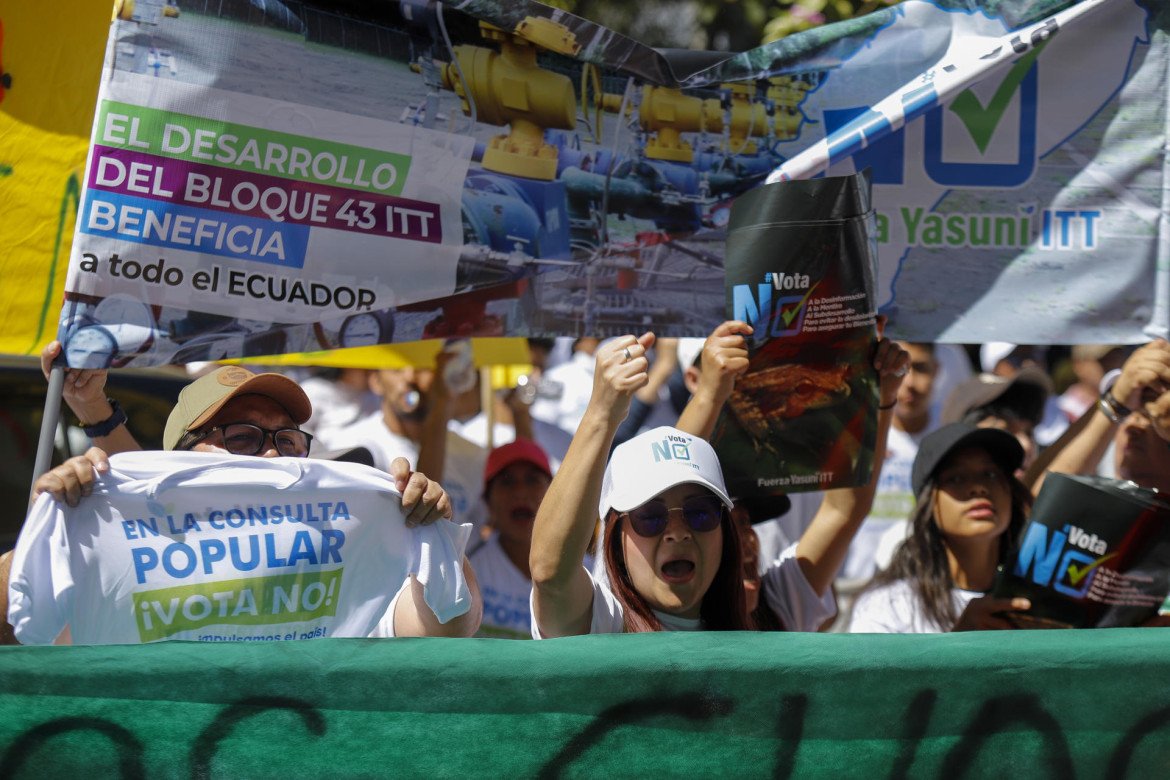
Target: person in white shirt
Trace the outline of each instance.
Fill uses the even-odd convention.
[[[1113,345],[1080,344],[1072,346],[1069,361],[1071,370],[1076,379],[1057,399],[1058,406],[1064,412],[1071,422],[1075,422],[1097,402],[1099,395],[1099,386],[1105,375],[1112,371],[1120,369],[1127,355],[1124,347]]]
[[[226,366],[199,378],[185,387],[167,421],[163,441],[165,450],[184,450],[266,457],[307,457],[313,438],[298,427],[312,415],[309,399],[293,380],[276,373],[255,374],[241,366]],[[425,604],[423,586],[413,577],[401,584],[402,594],[395,602],[392,625],[395,636],[471,636],[479,626],[482,606],[474,575],[465,556],[461,565],[472,594],[472,606],[466,614],[442,624]],[[406,525],[412,527],[452,516],[450,500],[441,486],[418,471],[411,471],[405,459],[398,458],[391,464],[390,473],[402,495],[403,512]],[[93,492],[97,473],[109,470],[108,452],[94,446],[85,455],[75,457],[40,476],[34,486],[34,497],[45,491],[72,506]],[[141,449],[127,431],[121,451]],[[42,355],[42,367],[47,371],[53,352],[48,348]],[[104,375],[90,379],[104,385]],[[65,396],[71,403],[77,392]]]
[[[555,398],[537,398],[531,409],[532,418],[555,425],[570,434],[575,433],[588,405],[592,385],[595,353],[602,340],[595,338],[580,338],[573,341],[571,357],[567,361],[549,368],[543,375],[544,382],[549,386],[559,388],[559,396]]]
[[[965,422],[982,427],[994,427],[1011,433],[1020,443],[1026,455],[1016,475],[1023,480],[1024,474],[1040,454],[1035,434],[1036,426],[1040,423],[1046,403],[1053,390],[1051,379],[1036,366],[1025,366],[1011,378],[995,374],[981,373],[955,387],[943,408],[941,423]]]
[[[479,532],[487,523],[486,511],[479,499],[481,478],[487,454],[486,450],[449,429],[449,424],[455,414],[459,396],[448,388],[445,379],[445,366],[455,356],[448,352],[439,352],[434,369],[409,367],[371,371],[369,378],[370,388],[381,400],[381,409],[322,439],[323,444],[333,450],[360,445],[368,448],[374,456],[375,467],[386,471],[395,457],[404,457],[414,469],[441,483],[449,494],[456,522],[471,522]]]
[[[835,628],[845,629],[853,598],[875,573],[888,565],[893,552],[909,532],[907,519],[914,506],[910,477],[911,469],[920,441],[939,426],[937,381],[942,368],[937,359],[936,344],[900,341],[900,345],[910,356],[909,370],[898,391],[893,408],[893,417],[872,509],[854,538],[835,584],[840,615]],[[820,503],[821,492],[793,494],[792,510],[776,524],[778,532],[765,526],[762,530],[771,533],[771,544],[797,538],[807,527]],[[762,537],[762,549],[768,545]]]
[[[750,630],[759,628],[748,612],[743,573],[743,551],[717,455],[706,441],[690,432],[709,433],[716,415],[748,363],[745,335],[752,329],[742,321],[720,325],[707,341],[719,369],[703,373],[710,392],[692,399],[677,428],[661,427],[641,434],[614,449],[607,467],[605,459],[615,432],[627,414],[632,395],[648,381],[646,351],[655,343],[653,334],[619,337],[598,349],[591,398],[574,440],[537,513],[530,556],[534,639],[586,634],[670,630]],[[810,530],[763,573],[762,599],[784,629],[815,631],[835,612],[829,585],[852,536],[868,510],[876,478],[856,489],[830,491]],[[909,356],[890,341],[879,342],[872,365],[881,377],[883,405],[895,394]],[[602,553],[606,558],[606,582],[596,581],[581,562],[600,516],[605,518]],[[891,414],[888,408],[879,415],[878,452],[882,452]]]
[[[1047,374],[1048,370],[1046,363],[1047,347],[1035,345],[1019,345],[1002,342],[990,342],[982,345],[980,351],[980,361],[983,372],[999,375],[1010,379],[1017,375],[1024,367],[1033,366]],[[1045,401],[1040,421],[1036,424],[1034,432],[1035,438],[1041,447],[1047,447],[1053,444],[1070,425],[1069,417],[1062,411],[1055,395],[1050,394]]]
[[[894,551],[909,532],[907,518],[915,505],[909,476],[920,441],[940,424],[937,411],[938,381],[943,371],[936,344],[902,341],[901,345],[910,355],[909,371],[898,392],[893,411],[893,417],[872,509],[854,538],[834,584],[839,613],[831,631],[846,631],[855,597],[874,574],[888,565]],[[794,502],[794,507],[807,513],[812,494],[806,494]],[[791,527],[798,514],[786,522]]]
[[[44,494],[37,499],[21,530],[11,568],[8,617],[21,644],[50,644],[68,624],[74,644],[129,644],[162,641],[287,641],[334,637],[395,636],[395,624],[404,632],[402,601],[412,598],[408,582],[419,581],[429,610],[443,624],[469,611],[473,596],[459,567],[472,527],[441,521],[412,528],[406,525],[399,492],[388,475],[367,466],[298,456],[267,458],[208,451],[140,452],[114,453],[92,494],[73,508]],[[228,424],[228,445],[249,453],[259,438],[243,423]],[[298,437],[281,430],[276,439],[287,453]]]
[[[536,390],[530,376],[523,377],[526,384],[491,392],[491,409],[483,409],[481,379],[477,374],[477,385],[462,397],[468,400],[466,413],[453,417],[448,426],[450,430],[486,451],[522,438],[536,442],[546,454],[554,471],[567,449],[572,436],[555,425],[532,418],[530,410]]]
[[[1023,598],[1003,599],[985,595],[993,586],[996,569],[1023,530],[1032,498],[1027,489],[1013,474],[1023,460],[1023,449],[1015,437],[1006,431],[953,422],[923,438],[913,465],[912,484],[919,501],[911,519],[912,533],[896,551],[889,568],[879,572],[854,603],[849,631],[857,633],[928,633],[1011,628],[1011,624],[997,612],[1030,609],[1030,602]]]
[[[334,432],[377,411],[380,406],[379,399],[369,389],[368,370],[359,368],[323,368],[299,382],[313,406],[313,415],[302,427],[319,440],[327,441]]]
[[[478,636],[498,638],[527,639],[531,637],[530,591],[531,587],[529,560],[534,519],[552,478],[548,457],[536,443],[523,437],[493,449],[489,455],[483,477],[484,490],[483,499],[488,508],[491,535],[470,556],[484,600],[484,616]]]

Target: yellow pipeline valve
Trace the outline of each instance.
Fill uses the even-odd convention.
[[[539,47],[573,57],[579,52],[581,47],[576,41],[575,35],[565,26],[550,19],[537,17],[528,17],[516,26],[515,34]]]
[[[768,98],[774,101],[775,107],[773,119],[773,133],[776,138],[782,140],[795,138],[799,130],[802,119],[799,108],[811,86],[807,81],[789,76],[773,77],[766,93]]]
[[[753,85],[740,83],[721,85],[730,92],[730,117],[728,147],[727,151],[733,154],[754,154],[757,150],[756,144],[748,138],[753,137],[765,138],[770,134],[766,108],[762,103],[751,100],[756,89]]]
[[[536,63],[536,50],[530,43],[498,28],[481,25],[484,37],[500,41],[500,52],[488,48],[466,45],[456,46],[455,52],[460,68],[449,62],[441,70],[443,86],[454,91],[461,98],[464,114],[472,114],[467,89],[475,104],[477,119],[493,125],[511,125],[511,133],[494,137],[490,140],[482,162],[484,169],[535,179],[554,180],[556,171],[557,149],[543,142],[544,128],[572,129],[576,122],[576,98],[571,80],[566,76],[541,69]],[[468,81],[466,88],[459,76],[459,69]]]
[[[656,134],[646,143],[645,152],[648,158],[688,163],[693,161],[693,148],[680,134],[690,132],[721,133],[729,119],[729,153],[756,153],[756,146],[750,137],[766,138],[771,131],[765,105],[753,100],[754,85],[737,83],[722,85],[731,92],[730,110],[725,114],[718,98],[705,99],[683,94],[681,90],[649,85],[642,87],[639,121],[644,132]],[[602,109],[613,114],[620,111],[621,95],[605,94],[602,101]]]
[[[805,80],[789,76],[780,76],[769,79],[769,86],[765,95],[777,104],[794,109],[803,101],[811,85]]]
[[[616,114],[620,112],[623,99],[623,94],[604,93],[602,97],[602,110],[608,113]],[[629,113],[629,107],[626,112]]]
[[[640,111],[640,121],[644,131],[656,133],[656,137],[647,142],[645,152],[648,158],[688,163],[693,161],[693,149],[689,143],[681,139],[681,133],[706,131],[717,132],[722,131],[722,115],[718,99],[703,99],[685,95],[678,89],[660,87],[647,85],[643,89]]]
[[[773,133],[776,138],[782,140],[790,140],[795,138],[799,132],[802,121],[802,116],[798,111],[794,110],[777,108],[773,117]]]

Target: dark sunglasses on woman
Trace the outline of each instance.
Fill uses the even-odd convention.
[[[688,527],[697,532],[706,532],[714,530],[720,523],[724,506],[718,498],[711,495],[697,496],[686,499],[681,507],[668,508],[663,501],[653,500],[634,509],[623,513],[628,517],[631,529],[641,537],[653,537],[662,533],[667,526],[670,511],[677,509],[681,511]]]

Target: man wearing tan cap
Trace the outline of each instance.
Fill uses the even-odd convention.
[[[296,382],[278,373],[256,374],[243,367],[227,365],[197,379],[182,390],[165,426],[163,443],[166,450],[184,450],[266,457],[308,457],[313,437],[299,428],[311,415],[311,402]],[[411,598],[398,598],[394,616],[395,636],[471,636],[478,628],[482,610],[479,591],[468,560],[463,558],[463,571],[473,596],[473,605],[467,614],[441,625],[424,603],[422,586],[411,577]],[[401,494],[406,526],[414,527],[452,516],[449,498],[439,483],[428,480],[422,472],[412,472],[405,458],[396,458],[389,472]],[[42,475],[34,484],[34,496],[46,491],[73,507],[93,490],[99,473],[109,470],[108,454],[114,454],[96,446]],[[121,451],[142,449],[123,426],[115,442]],[[101,393],[105,372],[93,372],[89,379],[99,385],[86,390],[90,394]],[[43,369],[52,361],[52,350],[48,347],[42,357]],[[66,391],[64,397],[73,408],[78,393]]]
[[[163,440],[164,450],[186,450],[276,457],[280,456],[307,457],[313,437],[299,428],[312,414],[309,399],[296,383],[284,375],[273,373],[256,374],[240,366],[225,366],[200,377],[184,388],[167,420]],[[92,490],[96,473],[108,469],[108,454],[142,449],[123,423],[101,437],[93,436],[96,446],[41,476],[34,485],[34,496],[45,491],[73,506]],[[392,462],[390,471],[403,495],[403,504],[412,507],[407,525],[425,524],[451,515],[449,499],[439,484],[429,480],[421,472],[411,472],[407,461],[403,457]],[[101,395],[105,371],[87,372],[98,386],[88,388],[87,393]],[[63,397],[79,416],[77,394],[66,391]]]
[[[274,451],[277,455],[307,457],[312,437],[298,428],[311,416],[311,405],[303,390],[291,379],[276,373],[255,374],[239,365],[220,368],[197,379],[182,390],[175,406],[168,418],[164,432],[163,445],[165,450],[220,449],[236,454],[271,456]],[[269,423],[274,427],[267,430],[243,419]],[[209,425],[216,417],[230,421],[225,424]]]

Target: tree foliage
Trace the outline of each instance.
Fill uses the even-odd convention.
[[[743,51],[806,29],[866,14],[897,3],[902,0],[640,0],[542,0],[548,4],[582,16],[651,46]]]

